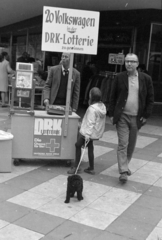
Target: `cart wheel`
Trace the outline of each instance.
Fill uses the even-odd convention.
[[[18,159],[14,159],[14,162],[13,162],[15,166],[19,166],[20,164],[20,160]]]
[[[71,166],[71,160],[67,160],[66,162],[66,166],[69,167]]]

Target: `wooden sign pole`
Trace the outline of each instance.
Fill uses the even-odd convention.
[[[65,118],[64,133],[64,137],[66,137],[68,133],[67,134],[68,126],[68,121],[69,111],[71,100],[71,87],[72,77],[73,65],[74,55],[72,52],[70,55],[70,70],[68,78],[67,94],[66,99],[66,105],[65,114]]]

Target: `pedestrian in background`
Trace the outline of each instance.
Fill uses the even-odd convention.
[[[7,107],[7,104],[6,106],[5,101],[8,101],[8,95],[7,97],[8,87],[8,74],[11,73],[9,74],[14,74],[14,72],[10,66],[9,61],[8,62],[9,57],[7,52],[2,52],[0,55],[0,88],[2,104],[2,107]]]
[[[129,162],[130,162],[135,148],[137,137],[138,130],[145,124],[147,119],[151,114],[153,106],[154,98],[152,80],[150,76],[142,72],[138,72],[137,69],[139,63],[137,55],[130,53],[125,56],[125,66],[127,71],[122,72],[117,75],[112,84],[112,87],[110,97],[109,114],[111,123],[116,124],[116,126],[118,137],[118,145],[117,154],[118,166],[120,175],[119,180],[123,183],[127,181],[128,176],[132,174],[129,168]]]

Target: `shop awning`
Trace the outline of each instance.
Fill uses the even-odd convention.
[[[41,15],[42,15],[43,10],[43,6],[49,6],[67,8],[77,9],[84,10],[100,11],[113,10],[124,10],[147,9],[157,9],[162,10],[162,0],[106,0],[52,0],[2,0],[4,1],[0,1],[0,27],[2,27],[18,22],[35,17]]]

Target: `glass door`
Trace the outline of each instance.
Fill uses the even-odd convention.
[[[147,67],[149,75],[151,76],[153,81],[154,89],[155,102],[162,102],[162,24],[160,23],[152,23],[151,26],[150,37],[149,42],[149,46],[147,62]]]
[[[148,71],[151,76],[153,80],[153,82],[158,82],[158,83],[162,82],[162,24],[158,23],[152,23],[151,26],[150,36],[149,47],[147,63],[147,67]]]

